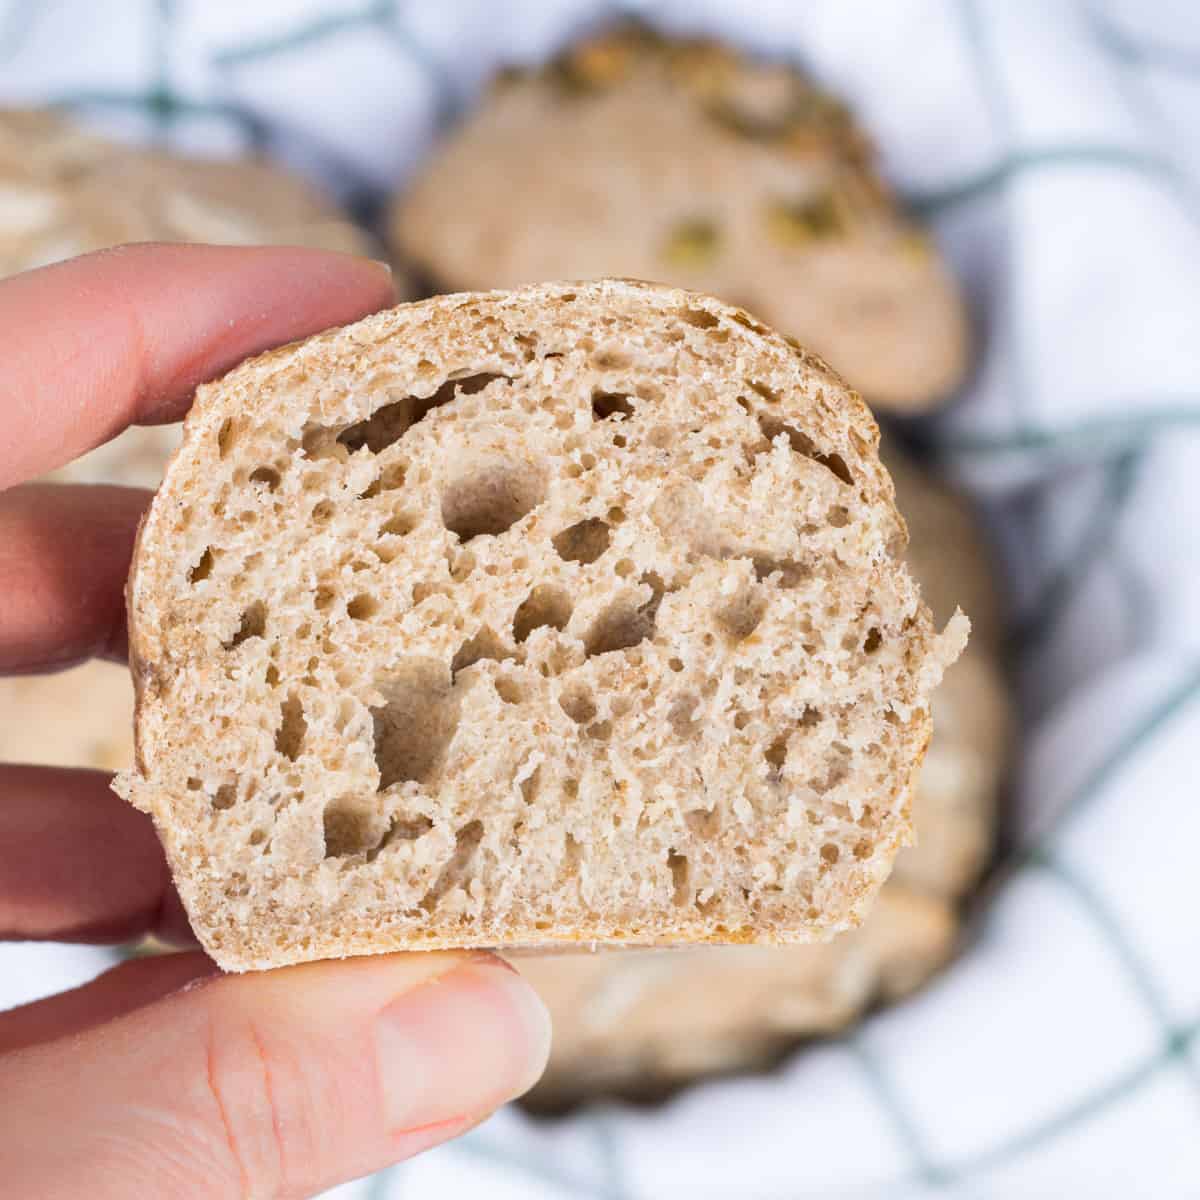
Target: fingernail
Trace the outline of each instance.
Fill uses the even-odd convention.
[[[383,260],[369,259],[370,264],[379,272],[382,281],[387,288],[391,298],[394,302],[398,297],[398,290],[393,268],[391,263]]]
[[[378,1017],[377,1038],[379,1070],[390,1131],[396,1133],[486,1111],[526,1091],[543,1072],[549,1048],[550,1030],[548,1014],[537,995],[508,965],[489,958],[466,960],[393,1001]]]

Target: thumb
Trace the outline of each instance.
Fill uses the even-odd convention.
[[[115,1199],[134,1195],[211,1200],[239,1197],[306,1196],[400,1160],[462,1132],[500,1104],[530,1087],[544,1067],[549,1044],[548,1016],[533,991],[501,960],[486,954],[417,953],[304,965],[260,974],[210,978],[99,1028],[0,1057],[0,1088],[6,1115],[0,1130],[0,1174],[14,1195]]]

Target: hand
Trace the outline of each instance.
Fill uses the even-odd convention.
[[[515,973],[491,955],[420,953],[315,964],[227,978],[194,951],[124,963],[77,990],[0,1015],[0,1191],[18,1197],[303,1197],[416,1153],[465,1130],[537,1079],[549,1048],[546,1010]],[[130,489],[21,483],[118,434],[126,425],[179,419],[195,386],[252,353],[364,315],[392,301],[391,280],[380,266],[340,255],[302,250],[143,246],[107,251],[0,283],[0,674],[56,669],[90,656],[125,658],[123,589],[136,525],[150,495]],[[0,765],[0,938],[117,941],[148,931],[176,940],[189,934],[151,822],[113,795],[102,772]]]

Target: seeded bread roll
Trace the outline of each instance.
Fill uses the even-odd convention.
[[[903,214],[874,170],[872,147],[845,108],[788,65],[753,60],[712,42],[664,39],[641,29],[622,29],[582,43],[540,71],[508,73],[437,151],[393,209],[392,234],[397,251],[420,265],[446,290],[512,286],[542,279],[623,275],[662,280],[713,294],[747,307],[824,357],[875,405],[904,412],[928,408],[958,385],[967,364],[968,328],[957,285],[929,239]]]
[[[611,280],[439,298],[399,308],[250,361],[198,393],[183,439],[141,532],[128,594],[137,700],[137,770],[119,777],[118,789],[155,818],[196,933],[221,965],[235,971],[327,956],[408,948],[603,942],[790,942],[820,939],[858,923],[909,833],[909,792],[930,732],[929,694],[967,636],[961,613],[938,635],[901,558],[905,537],[868,410],[822,362],[733,307],[676,289]]]
[[[368,253],[371,242],[322,195],[288,171],[253,160],[229,162],[188,158],[124,146],[84,131],[68,118],[42,111],[0,110],[0,277],[91,251],[132,241],[204,242],[223,244],[295,244],[356,253]]]

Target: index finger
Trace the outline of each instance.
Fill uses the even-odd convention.
[[[247,248],[142,244],[103,251],[0,281],[0,341],[6,350],[0,363],[0,490],[60,466],[136,423],[156,423],[179,418],[197,384],[215,376],[251,354],[360,317],[395,301],[391,275],[385,265],[343,254],[288,247]]]

